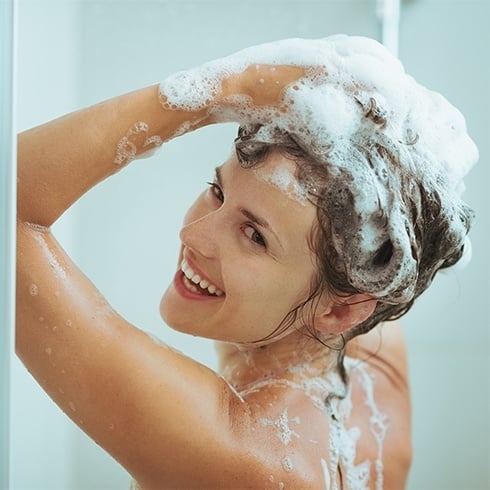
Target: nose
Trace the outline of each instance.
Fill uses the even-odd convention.
[[[185,224],[182,228],[179,235],[181,241],[186,248],[191,249],[194,253],[209,259],[217,258],[219,250],[219,237],[220,233],[219,228],[218,212],[212,212]]]

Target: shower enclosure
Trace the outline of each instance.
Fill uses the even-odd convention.
[[[363,35],[383,40],[391,50],[398,53],[408,72],[429,87],[440,91],[465,114],[469,130],[480,149],[481,162],[468,177],[466,199],[476,211],[478,219],[472,234],[474,257],[467,269],[437,278],[431,291],[422,297],[404,321],[409,348],[413,406],[414,463],[408,489],[431,488],[490,488],[487,466],[489,454],[489,323],[489,211],[490,105],[489,28],[490,5],[487,0],[444,2],[433,0],[157,0],[16,0],[0,0],[0,281],[0,360],[1,364],[0,451],[0,487],[14,490],[127,489],[129,478],[125,471],[61,413],[13,355],[15,203],[14,133],[123,92],[154,83],[169,74],[233,52],[244,47],[286,37],[320,37],[340,32]],[[179,227],[185,211],[211,175],[213,168],[227,157],[236,131],[234,124],[204,129],[165,145],[157,156],[131,166],[88,193],[54,225],[55,235],[72,257],[120,313],[135,324],[213,368],[213,348],[210,343],[178,334],[162,326],[158,311],[160,296],[174,273]],[[15,113],[12,107],[14,80],[17,95]]]

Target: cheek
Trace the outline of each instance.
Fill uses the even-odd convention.
[[[302,275],[302,283],[297,277],[292,277],[290,273],[281,266],[279,270],[275,267],[258,264],[253,260],[241,262],[239,269],[235,268],[228,275],[228,282],[225,277],[225,285],[228,285],[227,291],[236,299],[238,309],[245,307],[256,311],[259,316],[284,316],[294,307],[306,298],[309,291],[306,278]],[[303,289],[300,284],[306,285]]]

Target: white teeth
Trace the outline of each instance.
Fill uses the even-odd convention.
[[[194,274],[192,270],[189,268],[185,262],[182,263],[181,269],[184,273],[187,278],[190,279],[192,278]]]
[[[198,288],[195,286],[186,278],[187,279],[183,281],[185,282],[187,288],[191,291],[195,293],[198,293]]]
[[[195,273],[185,260],[181,263],[181,269],[187,279],[193,283],[197,285],[198,284],[203,289],[207,289],[211,295],[215,295],[220,297],[224,295],[224,293],[214,285],[210,283],[204,279],[201,279],[199,275]],[[194,292],[197,292],[197,289],[189,282],[187,284],[188,288]]]

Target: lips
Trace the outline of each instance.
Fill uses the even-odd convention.
[[[174,283],[178,291],[185,297],[192,299],[217,299],[224,296],[224,292],[214,284],[210,282],[208,278],[204,277],[202,273],[195,270],[190,266],[186,259],[184,259],[175,277]]]
[[[197,293],[213,295],[218,297],[223,296],[224,293],[215,285],[210,282],[204,278],[199,274],[195,272],[185,259],[184,259],[181,265],[181,270],[184,274],[184,283],[187,288],[193,292],[197,292]]]

